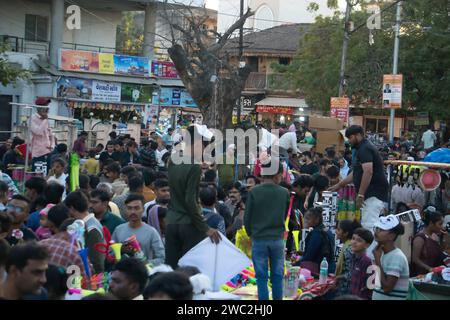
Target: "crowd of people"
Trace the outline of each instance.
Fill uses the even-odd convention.
[[[69,151],[66,144],[48,145],[48,152],[41,154],[47,146],[41,142],[41,153],[33,154],[33,164],[42,160],[49,163],[47,177],[33,177],[26,181],[23,194],[16,188],[6,169],[0,182],[0,295],[2,299],[68,299],[67,268],[77,265],[83,275],[109,273],[109,293],[91,295],[83,299],[192,299],[205,288],[197,290],[195,278],[203,276],[196,267],[178,267],[178,260],[205,237],[218,244],[224,236],[235,244],[238,232],[244,229],[252,243],[251,254],[257,282],[259,300],[269,300],[268,280],[270,280],[273,299],[282,299],[285,260],[293,260],[298,254],[291,231],[309,229],[303,252],[294,264],[310,270],[317,277],[324,258],[329,264],[328,273],[336,275],[336,284],[331,297],[353,296],[362,299],[406,299],[410,276],[426,273],[443,264],[449,245],[445,230],[449,215],[450,185],[444,181],[442,189],[446,203],[432,207],[424,203],[420,206],[424,224],[414,237],[411,264],[396,244],[396,239],[404,233],[404,228],[397,216],[387,210],[389,186],[383,161],[399,153],[401,157],[416,157],[415,151],[400,145],[379,150],[365,137],[362,126],[351,126],[345,131],[349,142],[346,150],[327,149],[325,154],[316,153],[314,146],[310,151],[300,152],[295,144],[301,135],[294,125],[293,134],[281,140],[291,141],[295,148],[287,147],[275,172],[268,170],[276,157],[236,170],[234,164],[174,164],[171,157],[181,139],[174,139],[172,129],[163,138],[152,132],[148,141],[140,145],[128,135],[121,136],[112,131],[109,143],[90,149],[87,145],[87,132],[82,132],[71,150],[81,157],[79,188],[71,190],[68,163]],[[316,204],[322,202],[324,191],[336,191],[352,183],[357,190],[356,205],[361,211],[361,220],[341,220],[337,222],[335,235],[324,223],[322,208]],[[83,220],[86,229],[84,239],[88,254],[88,269],[82,261],[69,231],[76,220]],[[138,249],[123,245],[120,262],[111,257],[107,251],[110,243],[126,243],[132,237],[138,242]],[[369,268],[374,265],[380,269],[380,283],[373,288],[368,288]],[[7,169],[19,142],[15,137],[3,158]],[[188,152],[194,157],[206,146],[203,141],[192,140]],[[44,130],[45,135],[35,132],[35,142],[50,137],[52,132]],[[335,256],[335,236],[343,245],[338,257]],[[223,155],[234,157],[235,148],[230,145]],[[186,129],[193,136],[198,127],[193,125]],[[410,204],[406,203],[400,208],[408,210]],[[289,216],[287,228],[284,220]]]

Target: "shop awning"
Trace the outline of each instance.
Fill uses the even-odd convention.
[[[290,114],[297,114],[300,108],[309,108],[304,99],[293,98],[273,97],[268,97],[256,103],[256,111],[260,113],[267,113]]]

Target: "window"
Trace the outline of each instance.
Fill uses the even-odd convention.
[[[48,18],[46,17],[36,15],[26,14],[25,17],[25,40],[34,41],[48,41]]]
[[[247,60],[248,67],[250,68],[251,72],[259,72],[259,62],[258,57],[248,57]]]
[[[280,59],[279,57],[279,64],[282,65],[288,65],[290,64],[290,60],[289,58],[285,58],[281,57]]]

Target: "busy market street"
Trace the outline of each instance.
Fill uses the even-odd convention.
[[[447,0],[315,0],[112,0],[108,1],[66,0],[0,0],[0,300],[197,300],[179,304],[173,315],[208,317],[218,311],[195,304],[200,300],[227,301],[221,314],[275,316],[276,299],[297,308],[307,300],[450,300],[450,7]],[[254,308],[241,303],[260,300],[267,303]]]

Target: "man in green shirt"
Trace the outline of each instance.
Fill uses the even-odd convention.
[[[246,205],[244,219],[244,224],[247,234],[252,240],[252,258],[256,275],[259,300],[269,300],[269,294],[267,285],[268,279],[268,265],[270,262],[270,278],[272,285],[272,292],[273,300],[282,300],[283,296],[284,251],[285,246],[283,239],[285,229],[284,222],[285,216],[288,210],[290,199],[288,190],[278,185],[282,181],[283,167],[277,158],[276,160],[279,164],[278,170],[275,174],[269,171],[271,163],[262,165],[261,176],[262,174],[263,183],[254,187],[249,193]]]
[[[201,132],[196,125],[188,127],[184,140],[186,147],[170,158],[168,168],[168,177],[171,197],[166,218],[166,241],[165,245],[166,253],[166,263],[175,269],[177,267],[179,259],[192,248],[200,242],[207,236],[215,243],[219,243],[221,239],[220,233],[215,229],[209,228],[202,214],[199,202],[199,186],[201,178],[201,169],[200,165],[203,159],[203,153],[204,145],[202,137],[206,138],[204,133]],[[180,164],[181,156],[183,160]]]
[[[117,226],[118,226],[126,222],[123,219],[111,213],[108,209],[108,205],[110,200],[110,196],[106,191],[100,190],[93,190],[90,195],[90,211],[94,213],[96,218],[100,221],[100,223],[108,229],[111,235],[112,235]]]

